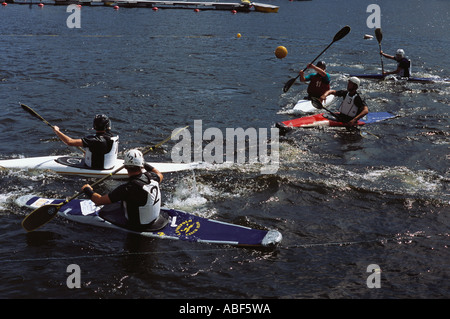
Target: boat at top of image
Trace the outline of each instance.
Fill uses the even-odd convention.
[[[360,78],[369,79],[380,80],[384,79],[388,80],[401,81],[415,82],[426,83],[447,82],[450,82],[450,78],[431,77],[427,78],[417,77],[405,77],[387,76],[380,74],[358,74],[356,75],[350,75],[352,78],[352,76]]]

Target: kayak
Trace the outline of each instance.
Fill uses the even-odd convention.
[[[360,78],[372,79],[376,79],[380,80],[384,78],[388,79],[409,81],[412,82],[428,83],[443,82],[450,82],[450,79],[446,78],[433,77],[431,78],[423,78],[415,77],[403,78],[405,77],[398,78],[394,76],[387,76],[387,77],[380,74],[363,74],[359,75],[351,75],[349,76],[354,76]]]
[[[72,175],[85,177],[100,178],[108,175],[123,165],[123,160],[118,159],[114,168],[107,170],[101,170],[91,169],[85,166],[84,163],[83,158],[79,157],[65,156],[47,156],[43,157],[38,157],[14,159],[4,160],[0,160],[0,167],[14,169],[28,169],[49,170],[62,175]],[[207,163],[149,163],[163,173],[201,168]],[[123,169],[111,177],[117,179],[123,179],[128,177],[126,169]]]
[[[303,99],[298,101],[292,110],[287,113],[290,114],[298,114],[309,113],[313,113],[318,111],[318,109],[314,107],[311,101],[312,100],[310,100]],[[323,106],[327,107],[333,103],[335,99],[335,95],[328,95]]]
[[[349,126],[349,124],[337,121],[330,115],[326,113],[321,113],[313,115],[299,118],[278,123],[275,126],[281,129],[298,128],[323,127],[323,126],[338,127],[344,127]],[[357,122],[358,126],[377,122],[389,119],[395,117],[395,115],[388,112],[374,112],[368,114]]]
[[[91,200],[83,199],[74,199],[61,207],[57,215],[72,221],[95,226],[110,228],[154,238],[178,240],[193,242],[217,244],[226,244],[236,246],[271,246],[279,243],[282,239],[281,233],[276,230],[260,230],[201,217],[182,211],[166,208],[161,208],[160,218],[147,228],[138,230],[126,226],[126,222],[120,203],[113,204],[102,206],[96,206]],[[62,199],[50,199],[32,195],[25,195],[20,197],[15,201],[18,206],[34,209],[50,204],[58,204],[65,201]]]

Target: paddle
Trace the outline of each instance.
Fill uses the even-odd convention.
[[[314,63],[334,42],[338,41],[343,38],[349,33],[351,29],[349,26],[345,26],[339,31],[338,31],[334,37],[332,42],[317,56],[316,57],[310,64]],[[292,78],[288,81],[286,83],[283,88],[283,92],[287,92],[290,88],[293,85],[300,75],[300,74],[293,78]],[[303,70],[303,73],[307,68],[306,66]]]
[[[378,42],[379,46],[380,53],[380,57],[382,69],[382,74],[384,78],[384,66],[381,52],[382,50],[381,46],[381,42],[383,37],[382,33],[381,28],[376,28],[375,31],[376,38]]]
[[[315,97],[311,97],[311,102],[314,108],[315,107],[317,109],[323,109],[330,113],[333,117],[335,117],[337,121],[341,122],[343,122],[339,120],[340,115],[335,113],[331,111],[325,107],[323,105],[319,99]]]
[[[46,120],[41,116],[34,110],[30,107],[26,105],[21,103],[21,107],[30,114],[39,119],[43,122],[49,126],[53,129],[55,127],[52,125]],[[83,153],[85,153],[85,151],[80,147],[76,147]]]
[[[61,207],[83,194],[83,192],[80,192],[58,204],[48,204],[40,207],[36,209],[26,216],[22,222],[22,226],[28,233],[42,226],[48,222],[56,216]],[[189,126],[187,126],[179,130],[163,141],[154,146],[150,147],[143,151],[143,155],[160,146],[177,135],[183,130]],[[92,187],[97,185],[114,175],[124,168],[126,167],[123,165],[104,177],[91,184]]]

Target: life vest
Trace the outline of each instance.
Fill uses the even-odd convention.
[[[310,80],[310,84],[308,86],[307,92],[309,96],[318,98],[323,95],[326,91],[330,90],[330,83],[326,81],[327,77],[323,77],[319,74],[318,73],[314,75],[313,75]]]
[[[87,166],[92,168],[105,169],[111,169],[115,166],[117,158],[118,151],[119,137],[117,136],[112,137],[106,136],[102,136],[106,141],[108,145],[108,151],[105,153],[93,152],[88,148],[85,149],[85,156],[84,161]]]
[[[127,205],[125,201],[123,201],[123,205],[125,209],[125,216],[130,221],[129,214],[137,214],[139,225],[146,225],[151,223],[159,217],[161,204],[161,194],[158,182],[152,179],[149,173],[143,173],[143,176],[146,176],[149,182],[147,183],[141,179],[134,179],[130,182],[140,187],[148,194],[146,203],[144,205],[137,208],[138,212],[129,212]]]
[[[398,67],[400,67],[401,71],[397,74],[401,77],[410,77],[411,75],[411,60],[410,60],[407,58],[403,58],[399,61],[398,62]]]
[[[358,113],[358,107],[355,103],[355,98],[359,96],[358,94],[351,96],[347,93],[340,106],[339,112],[344,115],[354,118]]]

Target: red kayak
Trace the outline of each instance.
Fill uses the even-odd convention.
[[[276,123],[276,127],[281,129],[294,128],[305,128],[325,126],[336,127],[343,127],[350,126],[348,123],[340,122],[333,118],[332,116],[325,113],[322,113],[313,115],[286,121],[280,123]],[[377,112],[373,113],[368,113],[365,117],[358,121],[357,125],[359,126],[371,123],[373,123],[388,119],[395,117],[396,116],[392,114],[387,112]]]

